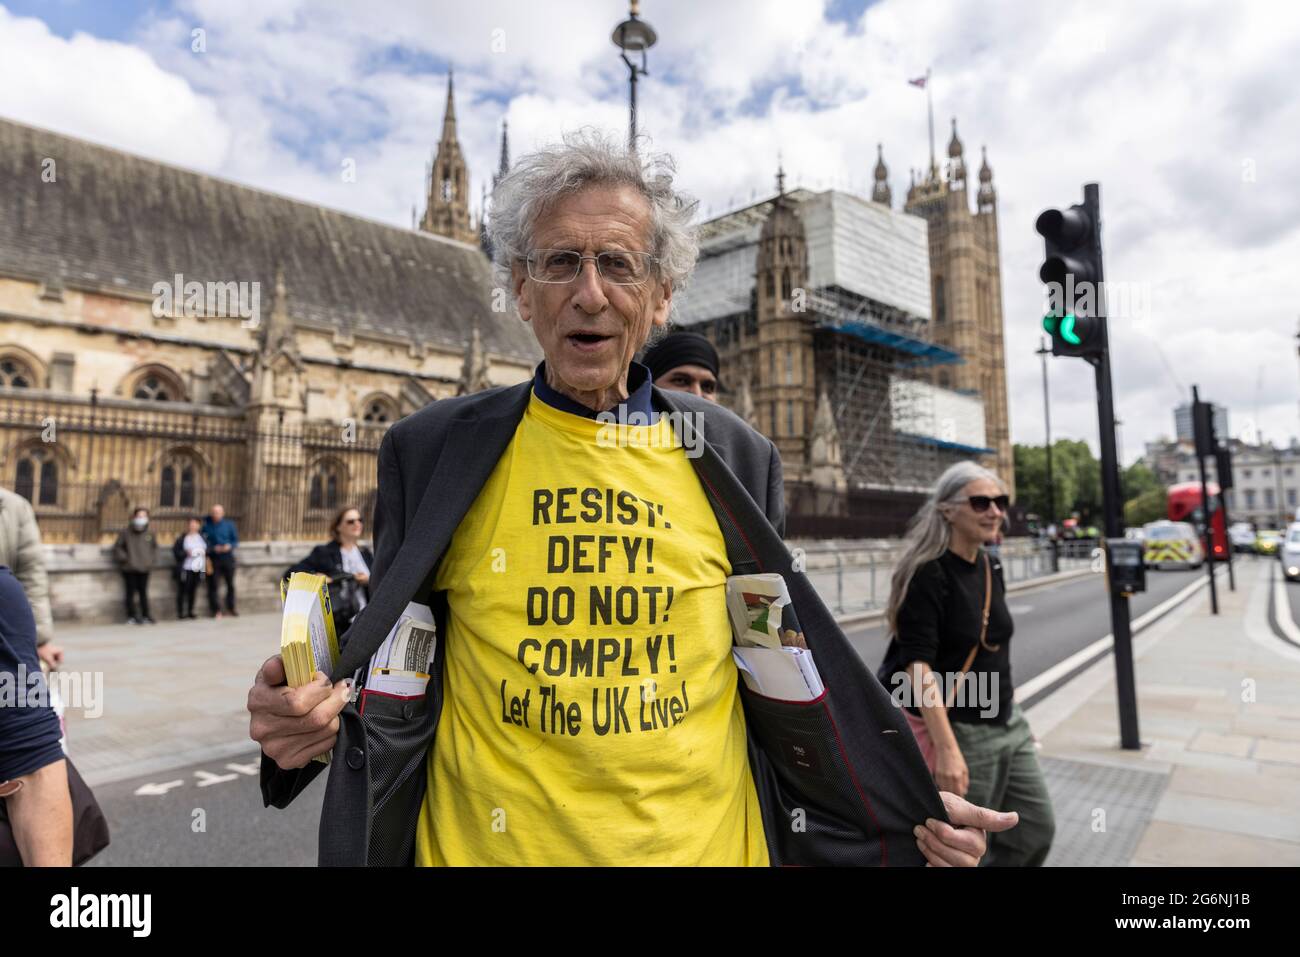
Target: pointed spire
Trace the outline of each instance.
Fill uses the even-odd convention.
[[[477,321],[472,328],[471,340],[465,355],[458,387],[458,395],[472,394],[490,387],[489,370],[489,361],[483,348]]]
[[[454,102],[454,70],[449,67],[448,74],[447,93],[443,124],[443,131],[442,135],[443,141],[449,138],[455,139],[456,122]]]
[[[883,159],[883,145],[878,142],[878,160],[874,172],[874,184],[872,197],[873,201],[888,206],[892,205],[892,195],[888,181],[888,171]]]
[[[493,183],[494,187],[500,179],[505,177],[508,173],[509,167],[508,126],[508,120],[503,119],[500,149],[499,165],[497,174],[493,177]]]
[[[778,169],[776,177],[777,192],[779,196],[785,196],[785,174],[780,153],[778,153]]]
[[[992,172],[987,159],[986,147],[981,146],[982,161],[979,173],[979,186],[977,196],[977,210],[981,213],[992,213],[996,204],[996,194],[992,181]]]
[[[948,147],[948,154],[950,158],[960,158],[963,154],[963,146],[958,136],[956,118],[952,116],[952,135]]]

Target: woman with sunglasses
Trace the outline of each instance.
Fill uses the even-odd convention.
[[[893,574],[887,616],[891,642],[878,676],[904,710],[938,787],[995,810],[1019,812],[1020,825],[1003,833],[991,834],[984,863],[999,866],[1040,866],[1045,861],[1055,832],[1052,806],[1030,729],[1013,695],[1009,647],[1014,625],[1006,603],[1001,563],[983,545],[998,539],[1010,502],[1004,485],[993,473],[973,462],[960,462],[947,469],[909,527]]]
[[[337,634],[341,636],[353,619],[369,601],[369,573],[374,561],[371,550],[358,544],[363,532],[363,521],[360,511],[354,507],[346,507],[337,513],[330,526],[331,541],[315,547],[307,557],[285,571],[282,577],[286,579],[295,572],[309,572],[327,575],[331,582],[329,590]]]

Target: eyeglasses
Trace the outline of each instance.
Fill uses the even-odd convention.
[[[1004,494],[994,497],[983,495],[970,495],[966,500],[970,505],[973,511],[980,513],[986,512],[992,504],[996,504],[1000,512],[1007,512],[1009,507],[1009,496]]]
[[[575,250],[553,249],[535,249],[526,259],[529,277],[538,282],[561,284],[571,282],[579,276],[583,261],[590,260],[595,261],[598,274],[607,282],[617,285],[634,285],[643,283],[649,278],[655,266],[660,260],[649,253],[636,251],[606,251],[593,256],[584,256]]]

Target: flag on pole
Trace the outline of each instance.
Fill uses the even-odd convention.
[[[923,76],[918,78],[908,80],[908,84],[924,89],[927,82],[928,76]]]

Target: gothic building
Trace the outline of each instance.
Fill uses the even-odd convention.
[[[1008,414],[996,194],[986,154],[982,151],[975,211],[971,211],[964,149],[953,118],[946,169],[941,173],[933,157],[923,177],[912,179],[904,209],[925,219],[928,225],[933,307],[933,341],[962,355],[964,363],[936,371],[936,385],[980,396],[984,404],[986,441],[994,451],[987,462],[1014,491],[1014,471]],[[879,189],[883,159],[876,169]]]
[[[469,244],[477,244],[480,238],[479,230],[471,219],[468,167],[457,135],[454,96],[454,76],[449,70],[447,86],[447,95],[441,135],[428,177],[426,210],[420,224],[422,230]]]
[[[731,390],[722,399],[772,439],[782,455],[793,532],[896,534],[944,467],[961,458],[982,459],[1011,484],[1013,478],[1007,422],[995,198],[987,162],[981,170],[978,213],[967,209],[962,148],[954,133],[946,177],[935,166],[924,184],[914,184],[904,211],[894,210],[882,148],[878,146],[871,200],[836,190],[787,190],[779,172],[775,197],[709,221],[701,229],[701,260],[691,284],[678,298],[675,322],[709,335],[720,352],[722,380]]]
[[[372,508],[378,443],[392,421],[442,397],[527,380],[540,356],[534,336],[518,318],[493,310],[491,270],[472,231],[457,238],[390,226],[0,119],[0,482],[31,499],[47,542],[110,541],[138,504],[150,508],[161,540],[183,529],[185,517],[221,501],[245,539],[322,539],[334,511],[346,504]],[[465,231],[465,165],[456,143],[450,86],[437,176],[446,184],[431,195],[425,223]]]

